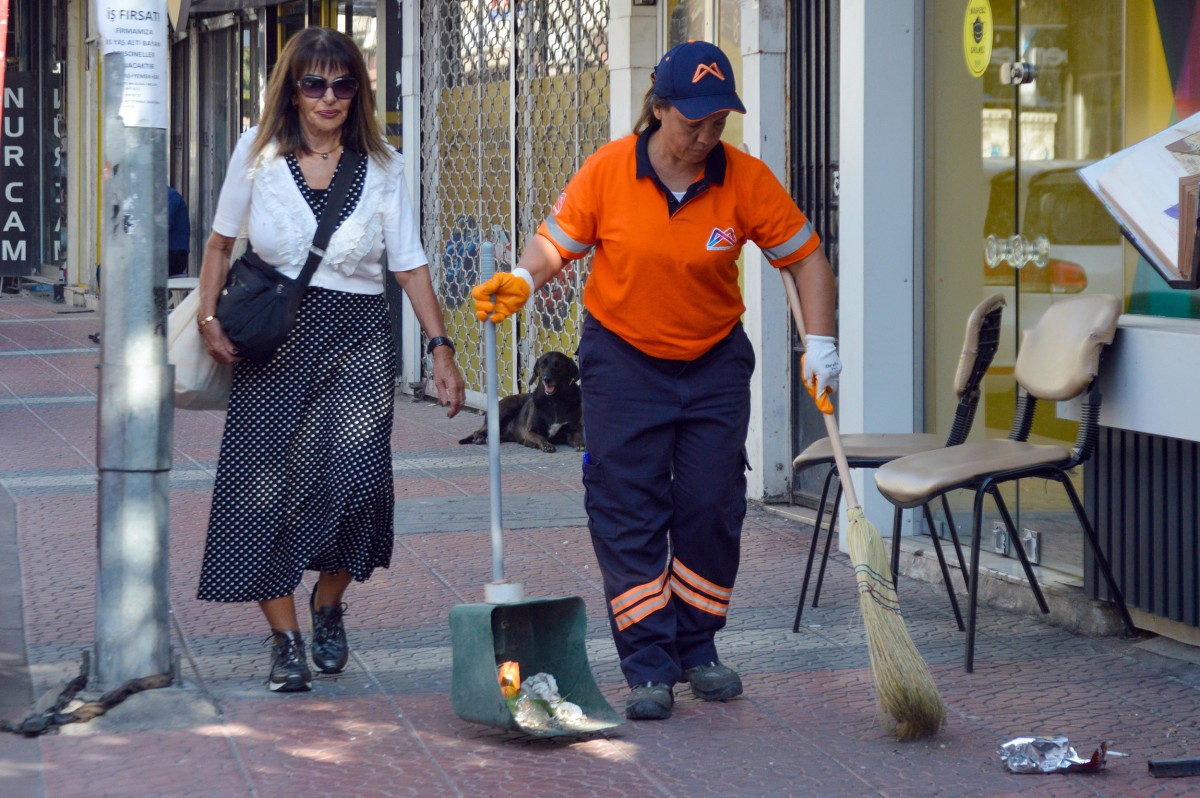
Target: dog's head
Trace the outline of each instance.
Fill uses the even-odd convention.
[[[539,381],[545,393],[552,396],[558,389],[568,387],[579,379],[579,372],[578,367],[572,358],[560,352],[552,351],[540,356],[535,364],[533,375],[534,380]]]

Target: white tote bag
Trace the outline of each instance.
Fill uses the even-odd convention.
[[[200,410],[225,410],[228,405],[232,376],[232,365],[217,363],[208,353],[196,322],[199,305],[199,289],[194,289],[168,316],[168,359],[175,368],[174,381],[174,404],[177,409]]]

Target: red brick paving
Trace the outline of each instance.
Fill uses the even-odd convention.
[[[457,603],[478,600],[491,571],[487,512],[478,510],[473,531],[399,534],[392,566],[347,594],[353,658],[346,674],[319,677],[312,694],[272,696],[261,686],[267,661],[264,624],[253,607],[197,603],[194,597],[222,415],[179,412],[175,418],[170,580],[176,652],[184,656],[185,695],[205,697],[220,711],[216,718],[189,715],[184,701],[157,720],[133,722],[136,697],[90,727],[35,739],[0,736],[0,794],[8,798],[75,796],[648,796],[1177,796],[1200,793],[1200,778],[1152,779],[1146,759],[1200,755],[1200,667],[1137,650],[1136,640],[1080,637],[1031,617],[988,608],[981,611],[976,673],[961,671],[962,637],[953,626],[941,587],[902,579],[901,592],[911,633],[930,665],[950,712],[946,729],[932,740],[898,744],[880,728],[853,579],[844,558],[833,559],[818,608],[806,608],[801,634],[790,633],[795,597],[810,535],[809,528],[754,506],[747,520],[741,573],[727,630],[717,639],[726,659],[742,673],[747,696],[724,704],[704,704],[680,689],[672,720],[629,724],[591,739],[538,739],[463,722],[450,709],[448,610]],[[95,357],[72,353],[6,356],[24,349],[80,348],[99,323],[58,315],[46,299],[1,300],[0,323],[0,422],[3,444],[0,479],[15,508],[23,603],[6,614],[23,620],[24,650],[30,669],[36,692],[56,689],[78,670],[79,651],[92,645],[95,590]],[[607,632],[600,581],[585,526],[575,521],[507,532],[505,570],[534,596],[581,595],[586,600],[593,673],[614,706],[621,706],[625,690]],[[486,448],[456,443],[479,424],[476,414],[448,420],[440,407],[399,398],[393,440],[398,502],[440,499],[461,514],[464,499],[488,495]],[[1066,734],[1083,756],[1104,739],[1119,753],[1104,772],[1088,776],[1020,776],[1007,773],[994,751],[1005,739],[1029,733]],[[550,454],[504,445],[506,518],[520,517],[523,497],[552,496],[581,502],[577,452]]]

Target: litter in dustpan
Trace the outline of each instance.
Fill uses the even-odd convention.
[[[498,669],[498,679],[502,693],[506,699],[510,699],[519,693],[521,683],[519,663],[509,661],[501,663]]]
[[[514,686],[510,679],[512,668],[519,668],[518,663],[501,663],[500,672],[501,690],[506,693],[509,706],[515,720],[522,729],[531,732],[557,730],[591,730],[592,724],[580,707],[559,695],[556,681],[551,674],[537,673],[520,683],[508,695],[508,690]]]

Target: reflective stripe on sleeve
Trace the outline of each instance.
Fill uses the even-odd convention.
[[[554,216],[550,216],[545,219],[546,229],[551,239],[561,248],[581,256],[585,255],[592,249],[592,245],[584,244],[575,240],[564,232]]]
[[[810,222],[806,221],[804,225],[795,235],[785,242],[769,249],[762,249],[768,260],[775,261],[788,257],[802,248],[812,237],[816,233]]]

